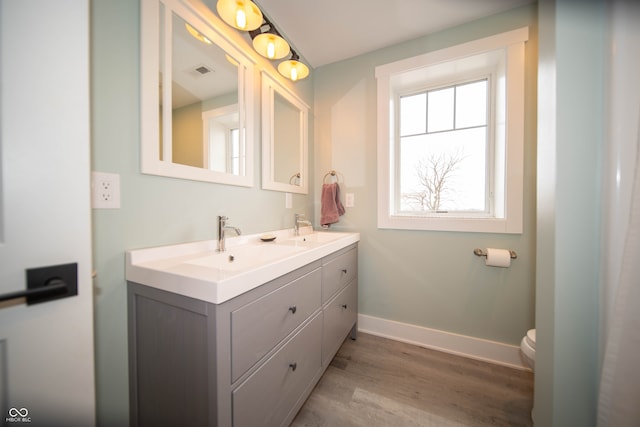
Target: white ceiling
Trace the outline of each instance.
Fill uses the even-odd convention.
[[[530,3],[536,0],[254,0],[303,58],[314,68],[356,56],[487,16]]]

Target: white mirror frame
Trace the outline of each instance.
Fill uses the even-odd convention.
[[[304,194],[308,194],[309,173],[308,168],[308,116],[309,106],[296,95],[265,72],[262,72],[262,189]],[[275,146],[276,142],[274,136],[274,100],[276,92],[297,108],[300,116],[300,126],[299,130],[300,142],[300,157],[299,161],[300,167],[300,174],[299,185],[277,182],[275,179],[274,160]]]
[[[178,0],[163,0],[165,17],[165,26],[170,25],[173,12],[196,28],[238,62],[238,103],[240,114],[240,131],[246,147],[246,161],[245,174],[241,176],[171,162],[171,147],[166,136],[163,142],[163,160],[159,159],[159,104],[159,73],[158,66],[160,59],[160,0],[141,0],[141,124],[141,173],[209,182],[250,187],[254,185],[253,149],[254,121],[253,117],[254,81],[254,61],[237,46],[229,40],[221,30],[225,24],[212,14],[205,20],[195,10]],[[164,83],[163,99],[166,104],[170,105],[171,94],[170,85],[171,80],[170,69],[165,64]],[[163,109],[168,111],[163,122],[163,135],[171,135],[170,109]],[[165,31],[163,46],[171,46],[171,31]],[[171,61],[171,52],[165,52],[165,61]]]

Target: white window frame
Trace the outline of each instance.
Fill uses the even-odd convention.
[[[528,38],[528,27],[511,31],[376,67],[378,120],[378,228],[473,232],[522,234],[523,225],[523,174],[524,132],[524,46]],[[490,142],[494,173],[491,179],[492,216],[450,214],[417,215],[413,216],[396,214],[396,146],[399,142],[399,131],[396,127],[399,97],[407,93],[440,84],[452,83],[466,79],[472,79],[492,73],[491,98],[494,98],[490,136],[494,140]]]

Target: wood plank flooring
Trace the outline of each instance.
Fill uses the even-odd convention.
[[[422,426],[437,427],[487,426],[532,426],[530,415],[533,401],[533,376],[531,372],[518,370],[448,354],[370,335],[360,333],[356,341],[347,339],[291,425],[293,427],[343,427],[360,426],[373,427],[384,426],[395,427]]]

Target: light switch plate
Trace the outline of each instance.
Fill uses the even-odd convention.
[[[354,193],[346,193],[345,195],[345,199],[346,207],[354,207],[355,205],[355,200]]]

